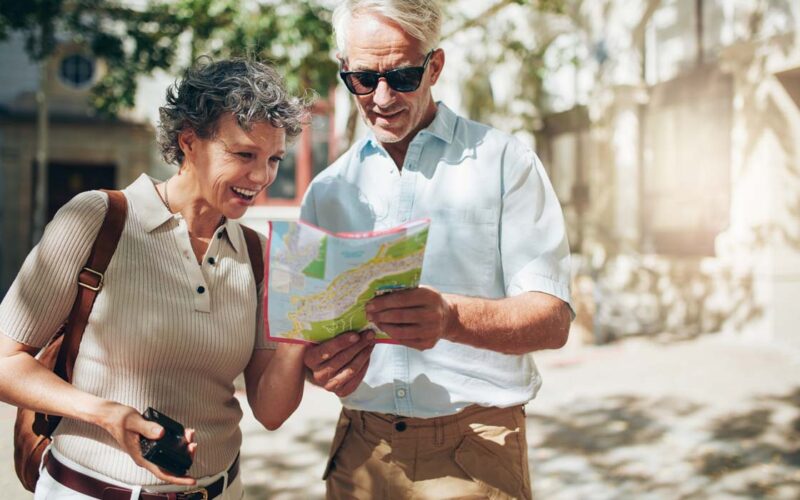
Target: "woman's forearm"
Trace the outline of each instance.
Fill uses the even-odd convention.
[[[103,426],[105,417],[113,403],[75,388],[35,360],[29,352],[17,351],[15,352],[4,352],[0,357],[0,399],[9,404],[48,414],[71,418]],[[0,340],[1,345],[12,340],[5,338]]]
[[[247,385],[249,402],[255,416],[268,430],[276,430],[293,413],[298,406],[302,398],[305,378],[305,366],[303,361],[306,345],[281,343],[275,351],[262,350],[255,355],[253,361],[248,369]],[[254,375],[253,371],[258,371],[257,384],[250,383]]]

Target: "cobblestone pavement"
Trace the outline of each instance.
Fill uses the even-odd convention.
[[[606,346],[574,347],[535,356],[545,381],[539,396],[527,406],[531,467],[536,498],[554,499],[800,498],[800,354],[726,335],[713,335],[680,342],[633,339]],[[323,498],[324,484],[320,479],[339,409],[338,399],[316,388],[308,387],[301,408],[275,433],[262,429],[248,413],[242,423],[245,439],[242,451],[242,469],[248,499],[290,499]],[[17,483],[13,471],[11,443],[14,409],[0,404],[0,499],[30,499]]]

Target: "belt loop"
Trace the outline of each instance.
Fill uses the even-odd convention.
[[[223,473],[223,486],[222,491],[223,493],[227,490],[228,486],[228,482],[229,478],[228,473],[228,469],[226,469]]]
[[[358,412],[361,423],[361,431],[363,434],[366,430],[366,417],[365,412],[361,410],[357,410]]]
[[[444,444],[444,423],[443,418],[435,418],[434,421],[435,441],[435,445],[440,446]]]
[[[131,493],[130,500],[139,500],[141,493],[141,489],[142,489],[141,485],[131,485]]]
[[[39,467],[39,474],[41,475],[43,469],[45,465],[45,461],[47,457],[50,452],[50,448],[52,447],[52,440],[46,447],[44,451],[41,456]]]

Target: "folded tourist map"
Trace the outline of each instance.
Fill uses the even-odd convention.
[[[264,309],[265,329],[270,340],[280,341],[320,343],[344,332],[372,329],[376,334],[376,341],[392,342],[390,338],[366,319],[365,304],[376,295],[418,286],[420,278],[430,221],[423,219],[382,231],[355,233],[331,233],[304,222],[270,222],[266,280],[267,286]]]

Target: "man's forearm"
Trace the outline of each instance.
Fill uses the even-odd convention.
[[[508,354],[521,354],[538,350],[560,348],[566,343],[570,324],[570,314],[568,305],[556,297],[543,293],[529,292],[518,296],[495,300],[455,295],[443,295],[451,306],[444,338],[453,342],[465,344]]]

